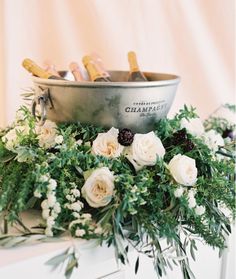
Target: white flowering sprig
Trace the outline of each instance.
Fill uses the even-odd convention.
[[[101,226],[101,225],[97,223],[92,219],[92,215],[88,213],[86,213],[80,214],[76,212],[73,217],[77,218],[69,224],[69,229],[72,235],[79,238],[83,238],[88,239],[100,236],[105,232]]]
[[[61,206],[59,202],[57,202],[56,194],[55,189],[56,191],[57,183],[55,179],[50,178],[48,182],[47,189],[47,198],[43,200],[41,204],[42,212],[42,216],[45,221],[46,221],[46,225],[45,234],[49,236],[53,236],[53,226],[55,225],[55,221],[61,211]]]
[[[75,184],[73,183],[72,183],[69,185],[73,187],[71,189],[66,191],[66,195],[67,203],[64,204],[64,208],[71,210],[73,216],[77,216],[78,212],[80,212],[84,206],[83,201],[82,203],[80,197],[81,195],[80,190],[77,189]]]

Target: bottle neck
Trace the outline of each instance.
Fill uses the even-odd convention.
[[[102,73],[100,73],[97,67],[96,66],[96,65],[91,58],[92,57],[86,56],[83,59],[83,61],[84,65],[87,70],[91,80],[93,81],[100,80],[103,78],[105,82],[105,80],[103,76]]]
[[[31,73],[36,76],[38,76],[38,77],[47,79],[51,77],[52,75],[52,74],[47,72],[40,67],[31,60],[29,59],[25,59],[23,62],[23,67],[29,71]]]
[[[130,67],[130,72],[136,72],[140,71],[139,68],[137,61],[136,54],[133,52],[129,52],[128,55],[128,59]]]

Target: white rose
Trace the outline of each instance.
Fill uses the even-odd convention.
[[[55,137],[55,143],[57,144],[61,144],[63,141],[64,140],[62,135],[59,135]]]
[[[196,214],[199,215],[203,215],[204,214],[206,209],[205,208],[204,206],[196,206],[195,211]]]
[[[219,146],[224,146],[224,140],[220,134],[215,131],[216,130],[211,129],[203,135],[203,140],[208,147],[214,152],[218,150]]]
[[[199,137],[205,132],[204,127],[200,118],[193,118],[188,120],[186,119],[182,119],[180,123],[180,125],[182,129],[184,128],[191,134],[195,136]]]
[[[91,207],[97,208],[98,207],[102,207],[108,204],[111,200],[113,195],[114,189],[114,180],[115,178],[111,171],[106,167],[101,167],[103,168],[97,169],[87,178],[87,179],[83,187],[82,188],[82,194],[83,196]]]
[[[190,186],[194,185],[197,179],[197,172],[198,172],[195,164],[195,160],[185,155],[184,155],[179,154],[174,156],[171,160],[168,165],[168,168],[175,181],[185,186]]]
[[[163,158],[163,157],[165,153],[165,149],[160,139],[156,136],[154,132],[150,132],[146,134],[136,134],[135,133],[133,142],[131,146],[127,148],[126,156],[131,163],[132,163],[134,167],[137,171],[139,170],[144,166],[151,166],[155,165],[157,158]]]
[[[104,133],[99,133],[97,137],[93,142],[92,147],[92,153],[96,155],[101,155],[106,157],[111,158],[119,157],[121,154],[124,148],[123,146],[118,143],[118,136],[119,130],[112,127],[108,132]]]
[[[37,126],[36,129],[36,134],[38,135],[39,145],[41,147],[48,148],[53,147],[56,143],[55,144],[55,139],[57,135],[57,125],[53,122],[49,120],[46,120],[43,126]]]
[[[24,135],[28,135],[29,133],[29,127],[27,126],[17,126],[6,133],[2,138],[2,140],[5,144],[5,145],[8,150],[13,150],[18,144],[19,146],[20,141],[18,135],[19,134]]]

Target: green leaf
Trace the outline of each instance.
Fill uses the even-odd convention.
[[[71,276],[74,269],[75,268],[79,267],[78,266],[78,262],[76,258],[74,257],[71,258],[73,259],[70,259],[66,268],[65,275],[67,279],[69,279]]]
[[[135,274],[137,274],[139,267],[139,257],[138,255],[135,265]]]
[[[196,261],[196,259],[193,246],[191,243],[190,248],[190,252],[193,260]]]
[[[6,163],[12,160],[16,157],[16,154],[11,154],[13,153],[9,154],[8,154],[2,157],[0,157],[0,162],[2,163]]]
[[[62,253],[52,258],[45,263],[47,265],[54,265],[52,266],[56,265],[57,266],[63,263],[70,255],[68,255],[68,254],[70,247],[68,248]]]

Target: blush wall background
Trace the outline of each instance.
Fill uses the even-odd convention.
[[[138,56],[141,69],[145,71],[164,72],[180,75],[182,79],[170,114],[172,114],[185,103],[196,107],[200,116],[204,118],[217,107],[221,104],[227,102],[234,102],[234,20],[235,9],[233,0],[89,0],[0,0],[0,127],[4,126],[12,121],[16,110],[22,102],[20,95],[24,88],[32,85],[30,76],[21,66],[21,62],[27,56],[40,64],[46,59],[52,60],[56,65],[58,69],[66,69],[70,61],[77,61],[81,63],[82,56],[92,51],[99,53],[108,69],[128,70],[127,54],[128,50],[135,50]]]

